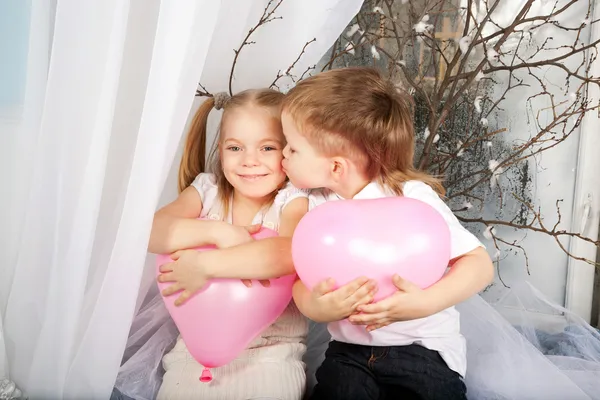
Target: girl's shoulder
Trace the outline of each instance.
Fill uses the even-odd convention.
[[[212,202],[217,195],[218,189],[216,178],[215,174],[209,173],[200,173],[195,179],[192,183],[191,186],[195,188],[198,192],[201,198],[204,205],[208,202]]]
[[[210,173],[200,173],[194,180],[192,183],[193,186],[198,187],[215,187],[217,186],[216,181],[216,177],[214,174]]]
[[[274,203],[282,208],[293,200],[299,198],[307,198],[309,194],[309,190],[296,188],[291,182],[286,182],[284,186],[277,193],[275,198]]]

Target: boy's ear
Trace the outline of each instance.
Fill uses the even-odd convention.
[[[333,157],[331,160],[331,176],[334,181],[338,182],[346,176],[348,172],[350,166],[348,160],[342,157]]]

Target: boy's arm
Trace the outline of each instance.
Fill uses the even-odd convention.
[[[432,311],[435,313],[460,303],[483,290],[493,280],[494,274],[493,264],[486,250],[481,247],[479,247],[474,250],[466,254],[451,261],[450,269],[446,275],[439,281],[425,290],[431,301],[433,307]]]
[[[316,322],[332,322],[319,315],[314,299],[310,290],[298,279],[294,284],[293,289],[293,298],[296,305],[301,313],[312,320]]]

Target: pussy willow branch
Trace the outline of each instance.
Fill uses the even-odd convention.
[[[255,42],[249,40],[253,33],[260,27],[274,20],[278,19],[282,19],[282,17],[273,16],[275,12],[283,2],[283,0],[278,0],[276,4],[274,0],[269,0],[265,8],[261,17],[256,25],[250,29],[246,36],[236,51],[236,49],[234,49],[235,56],[232,64],[230,73],[228,86],[229,94],[233,96],[232,84],[234,76],[235,69],[239,55],[243,48],[248,45],[254,44]],[[274,2],[275,5],[271,8]]]
[[[511,90],[530,85],[514,73],[522,69],[541,84],[541,91],[536,96],[549,96],[551,100],[551,120],[542,124],[541,110],[537,111],[535,120],[537,133],[520,145],[516,146],[503,157],[498,166],[506,170],[561,144],[579,127],[586,112],[598,111],[598,104],[587,99],[587,84],[600,84],[600,78],[589,75],[591,62],[597,57],[596,50],[600,40],[584,45],[577,45],[583,26],[576,28],[562,26],[552,19],[566,12],[576,2],[572,1],[561,7],[555,6],[551,13],[540,16],[527,16],[534,0],[527,1],[507,28],[502,28],[492,20],[491,14],[500,2],[492,3],[482,21],[478,23],[471,11],[473,0],[468,0],[463,37],[468,35],[474,39],[464,54],[458,48],[447,65],[440,83],[439,72],[435,68],[433,91],[424,87],[422,79],[413,79],[413,75],[403,63],[396,61],[402,58],[404,43],[417,39],[413,32],[407,33],[389,18],[391,25],[388,30],[398,49],[397,55],[391,54],[385,44],[377,44],[377,51],[393,61],[391,65],[402,71],[406,81],[425,102],[429,110],[429,137],[425,140],[422,159],[419,166],[430,171],[435,168],[442,173],[452,164],[460,162],[459,154],[505,130],[496,130],[489,132],[485,129],[472,128],[467,135],[468,139],[454,151],[446,152],[438,149],[439,144],[434,147],[437,135],[442,133],[440,129],[480,72],[484,74],[486,79],[492,79],[493,73],[504,72],[508,74],[508,83],[497,99],[491,99],[479,117],[491,118],[494,111],[499,109]],[[529,29],[530,33],[547,23],[566,31],[578,31],[573,45],[551,47],[547,38],[527,59],[520,56],[520,48],[525,45],[525,38],[529,33],[517,30],[518,26],[543,22]],[[552,94],[544,85],[539,74],[534,71],[540,68],[555,68],[564,72],[568,77],[580,80],[580,86],[574,91],[577,101],[570,105],[565,101],[555,103]],[[570,253],[558,239],[567,236],[587,241],[598,247],[599,243],[578,233],[561,230],[556,227],[549,229],[543,224],[525,226],[513,221],[460,217],[465,222],[477,222],[489,225],[494,224],[544,233],[555,237],[560,248],[572,258],[588,262],[592,262]],[[485,56],[474,69],[466,72],[468,56],[478,46],[487,50],[486,42],[495,41],[489,46],[499,53],[506,40],[520,34],[509,64],[491,65]],[[467,188],[453,193],[452,197],[463,196],[477,198],[471,191],[482,185],[487,185],[494,172],[486,168],[460,177],[455,184],[475,178],[475,182]],[[429,46],[433,54],[444,52],[438,41],[425,36],[420,45]],[[525,248],[516,242],[512,242],[496,237],[495,241],[523,252],[528,267],[529,261]],[[536,58],[544,51],[566,49],[558,56],[540,60]],[[493,24],[499,31],[484,37],[482,33],[485,23]],[[563,63],[583,54],[583,60],[576,67],[569,67]],[[440,59],[449,60],[444,53],[430,59],[436,66]],[[528,204],[526,208],[540,220],[541,216]],[[390,1],[386,1],[388,12],[392,16]],[[590,13],[591,2],[588,8],[588,18]]]
[[[572,0],[560,6],[556,0],[551,12],[541,15],[529,15],[536,0],[526,0],[509,24],[497,24],[493,15],[502,2],[469,0],[462,16],[461,36],[472,38],[466,49],[453,43],[453,38],[436,38],[435,32],[416,33],[414,26],[426,15],[432,14],[428,22],[437,28],[442,14],[450,12],[445,0],[427,0],[401,5],[395,0],[367,1],[353,23],[359,24],[359,31],[349,38],[345,32],[337,39],[323,70],[346,64],[353,52],[370,45],[386,60],[390,77],[402,79],[425,105],[425,122],[430,134],[423,142],[423,151],[418,166],[431,172],[453,171],[452,180],[446,181],[450,199],[466,198],[478,201],[481,213],[490,179],[522,166],[542,153],[562,143],[578,129],[586,113],[598,110],[597,98],[593,101],[587,97],[587,85],[600,83],[600,77],[591,76],[590,64],[596,59],[599,40],[586,45],[579,43],[583,29],[598,21],[584,22],[577,28],[556,22],[557,17],[564,17],[578,1]],[[512,91],[527,86],[534,92],[525,102],[533,132],[529,138],[509,143],[494,152],[499,169],[484,168],[460,172],[461,153],[474,151],[492,155],[492,148],[486,151],[484,143],[502,135],[507,129],[495,127],[488,130],[482,118],[492,120]],[[570,253],[561,239],[581,240],[599,246],[599,241],[560,228],[561,216],[557,201],[558,222],[554,227],[545,226],[540,212],[528,202],[513,195],[522,204],[521,219],[525,213],[526,223],[516,217],[511,220],[478,218],[468,215],[471,205],[457,211],[459,219],[466,223],[476,223],[488,226],[500,226],[550,235],[569,257],[590,263],[594,263]],[[544,25],[574,33],[575,39],[571,44],[554,46],[548,37],[539,44],[531,39]],[[571,91],[572,101],[555,100],[553,92],[540,71],[550,68],[560,71],[568,77],[565,86],[560,88],[565,95]],[[258,24],[252,28],[236,52],[229,80],[230,93],[236,61],[243,47],[252,44],[250,37],[259,26],[276,19],[273,15],[283,0],[276,2],[272,0],[268,4]],[[405,58],[411,51],[417,56],[417,48],[429,50],[431,54],[421,67],[425,74],[419,74],[406,64]],[[529,272],[529,258],[521,240],[506,240],[491,232],[495,248],[507,247],[523,253]],[[292,71],[304,53],[309,41],[302,49],[299,56],[284,73],[279,71],[273,82],[274,87],[283,76],[291,76]],[[495,50],[501,57],[497,60],[488,60],[487,50]],[[493,95],[486,91],[491,85],[503,85]],[[542,58],[547,50],[561,53],[550,58]],[[464,118],[456,123],[463,131],[457,135],[453,129],[457,118]],[[545,100],[551,106],[540,109],[538,103]],[[457,109],[466,110],[465,116],[457,117]],[[517,43],[506,49],[505,45],[509,39]],[[588,1],[587,19],[591,13],[591,1]],[[430,78],[426,76],[428,69],[436,74]],[[480,106],[474,107],[474,98],[479,98]],[[373,10],[374,5],[383,8],[383,12]],[[497,190],[502,197],[502,187],[498,185]],[[474,15],[474,5],[480,6]],[[455,53],[445,53],[453,47]],[[575,66],[569,60],[579,60]],[[299,79],[310,71],[310,66]],[[445,70],[438,69],[443,62]],[[203,87],[202,93],[210,95]],[[482,9],[486,15],[478,15]],[[571,90],[574,81],[578,85]]]
[[[271,88],[276,87],[277,83],[282,77],[287,76],[291,78],[293,82],[297,82],[296,81],[291,74],[291,72],[295,67],[305,53],[306,49],[311,43],[316,42],[317,38],[313,38],[313,39],[305,43],[300,53],[293,63],[288,67],[284,73],[281,73],[281,69],[277,74],[274,80],[269,87]],[[307,73],[305,72],[301,75],[300,80]],[[315,68],[308,67],[308,70]]]

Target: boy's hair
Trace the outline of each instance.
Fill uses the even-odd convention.
[[[264,109],[277,121],[281,121],[281,108],[284,95],[277,91],[269,89],[253,89],[240,92],[227,100],[223,106],[223,113],[216,138],[210,154],[208,171],[215,175],[220,199],[225,208],[225,213],[228,212],[229,199],[233,193],[233,188],[226,178],[222,169],[218,145],[221,141],[221,132],[227,120],[234,110],[244,107],[255,107]],[[178,188],[180,193],[186,189],[194,180],[199,173],[206,172],[207,126],[208,117],[215,104],[215,98],[211,97],[204,101],[197,111],[188,132],[178,174]]]
[[[283,110],[289,114],[297,125],[299,129],[320,152],[328,156],[342,156],[350,157],[365,170],[369,179],[375,180],[398,195],[402,194],[403,183],[410,180],[419,180],[425,182],[441,195],[445,193],[441,181],[428,174],[417,170],[414,166],[415,137],[414,136],[412,99],[405,93],[401,93],[392,82],[386,80],[376,69],[363,67],[353,67],[332,70],[310,77],[300,82],[287,94],[283,104]]]

